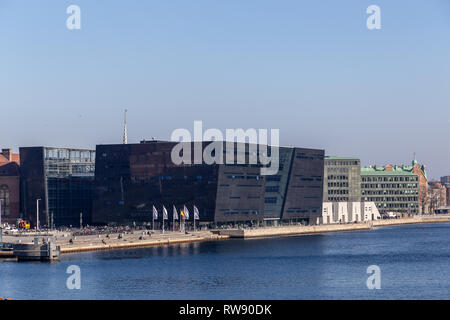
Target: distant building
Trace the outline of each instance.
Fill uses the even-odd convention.
[[[189,221],[192,221],[192,209],[194,205],[199,209],[199,225],[256,224],[275,224],[292,221],[315,224],[317,219],[321,214],[323,183],[324,150],[283,147],[279,149],[279,170],[277,174],[264,176],[260,173],[261,163],[249,164],[248,159],[250,153],[249,144],[245,144],[246,164],[207,164],[203,162],[196,164],[174,164],[171,158],[171,152],[177,142],[153,141],[144,141],[139,144],[98,145],[95,175],[95,191],[93,213],[93,221],[100,224],[135,223],[147,223],[152,221],[152,207],[155,206],[160,213],[157,222],[161,221],[162,206],[166,207],[169,213],[168,226],[173,221],[172,210],[175,205],[178,211],[186,204],[191,214]],[[204,149],[210,142],[204,142],[200,148]],[[224,144],[224,156],[227,151]],[[236,155],[237,146],[233,148]]]
[[[444,176],[443,178],[442,176],[440,180],[442,185],[445,186],[446,190],[446,202],[449,207],[450,205],[450,176]]]
[[[12,149],[2,149],[2,150],[0,153],[0,165],[3,164],[7,163],[14,162],[17,164],[20,164],[20,155],[12,152]]]
[[[322,216],[319,223],[323,224],[342,223],[347,223],[362,222],[376,220],[381,219],[381,216],[374,202],[324,202],[322,208]]]
[[[446,206],[444,207],[440,207],[435,210],[435,214],[450,214],[450,206]]]
[[[447,206],[450,206],[450,183],[445,185],[446,189],[446,200]]]
[[[40,226],[51,226],[52,222],[56,226],[71,226],[78,227],[80,223],[80,214],[82,214],[83,225],[91,222],[93,188],[95,164],[95,151],[91,150],[79,149],[44,147],[27,147],[20,148],[21,168],[22,208],[24,217],[36,225],[36,215],[37,199],[39,199],[39,218]]]
[[[360,160],[356,158],[340,157],[325,157],[324,182],[324,202],[352,201],[350,202],[360,201],[361,195],[361,173]]]
[[[441,184],[450,184],[450,176],[442,176],[440,180]]]
[[[361,201],[373,201],[376,205],[380,213],[393,212],[408,214],[417,214],[420,212],[419,193],[419,175],[413,172],[407,168],[396,166],[377,167],[364,168],[361,169],[361,189],[362,194]]]
[[[427,212],[432,213],[434,213],[438,208],[445,207],[447,204],[447,188],[439,182],[435,181],[431,181],[433,182],[429,182],[427,206]]]
[[[0,195],[1,213],[2,222],[5,223],[15,224],[20,217],[20,170],[19,166],[20,162],[20,158],[18,154],[13,153],[11,149],[2,149],[0,156]]]

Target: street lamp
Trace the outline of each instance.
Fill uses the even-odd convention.
[[[39,230],[39,201],[41,201],[41,199],[37,199],[36,202],[36,230]]]

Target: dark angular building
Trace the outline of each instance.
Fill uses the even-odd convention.
[[[80,214],[82,215],[83,225],[91,223],[95,160],[95,150],[42,147],[25,147],[19,149],[21,160],[21,206],[24,217],[36,225],[36,209],[39,202],[39,221],[41,227],[50,227],[53,221],[53,226],[80,226]]]
[[[273,224],[295,222],[314,223],[321,214],[324,164],[324,150],[279,147],[279,169],[276,175],[261,175],[262,164],[258,161],[255,163],[248,161],[252,152],[249,148],[249,144],[245,144],[245,163],[217,164],[207,164],[202,161],[196,164],[174,164],[170,155],[177,142],[151,141],[144,141],[139,144],[98,145],[96,150],[95,187],[94,191],[93,224],[143,223],[152,221],[152,205],[158,209],[160,221],[163,204],[167,208],[169,215],[168,223],[172,221],[172,209],[174,204],[179,211],[185,204],[190,212],[190,221],[192,221],[193,206],[198,207],[200,214],[200,224],[215,226],[226,224]],[[205,150],[210,142],[204,142],[200,144],[200,150]],[[234,148],[235,156],[239,151],[236,142]],[[224,144],[224,156],[226,153],[226,144]],[[190,153],[193,160],[194,151]]]

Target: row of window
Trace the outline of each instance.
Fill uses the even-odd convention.
[[[400,202],[400,201],[404,202],[408,201],[409,202],[414,202],[418,201],[418,197],[364,197],[364,201],[383,202]]]
[[[411,183],[405,184],[406,183],[401,184],[397,184],[393,183],[394,184],[361,184],[361,188],[363,189],[374,188],[380,188],[384,189],[389,188],[398,188],[396,189],[405,188],[416,188],[419,186],[416,184],[409,184]]]
[[[416,176],[408,177],[396,176],[394,177],[361,177],[362,181],[365,182],[378,182],[376,181],[382,182],[380,181],[389,182],[401,182],[406,181],[404,182],[413,181],[418,181],[418,177]]]
[[[378,203],[377,206],[379,208],[417,208],[419,207],[418,204],[410,203]]]
[[[349,172],[349,168],[339,167],[328,167],[327,169],[327,173],[347,173]]]
[[[248,196],[247,199],[260,199],[260,196]],[[230,196],[230,199],[241,199],[241,197],[239,196]]]
[[[265,191],[266,192],[271,192],[275,193],[279,192],[280,188],[280,186],[266,186]]]
[[[10,191],[8,186],[6,185],[2,185],[0,188],[0,201],[2,202],[1,205],[1,210],[0,214],[3,216],[9,216],[10,214]]]
[[[258,214],[258,210],[252,210],[250,211],[226,211],[222,213],[225,215],[233,215],[242,214],[246,215],[251,214],[257,215]]]
[[[359,162],[356,160],[326,160],[326,165],[338,165],[340,166],[345,165],[349,166],[358,165]]]
[[[349,201],[349,198],[347,197],[328,197],[328,201],[331,202],[342,202]]]
[[[369,190],[362,190],[362,195],[387,195],[385,194],[392,195],[401,195],[405,194],[418,195],[418,190],[373,190],[375,191]]]
[[[328,190],[328,194],[330,195],[334,194],[338,194],[342,195],[345,194],[349,194],[349,190]]]
[[[349,180],[349,177],[345,175],[328,175],[327,179],[330,180]]]
[[[347,188],[349,187],[349,183],[347,182],[332,182],[327,184],[329,188],[334,187],[347,187]]]
[[[259,180],[264,178],[260,176],[247,175],[249,176],[237,175],[230,175],[226,177],[229,179],[240,179],[255,180]]]

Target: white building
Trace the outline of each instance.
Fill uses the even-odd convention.
[[[362,222],[381,219],[381,216],[374,202],[324,202],[322,208],[322,218],[318,218],[318,224],[347,223]]]

